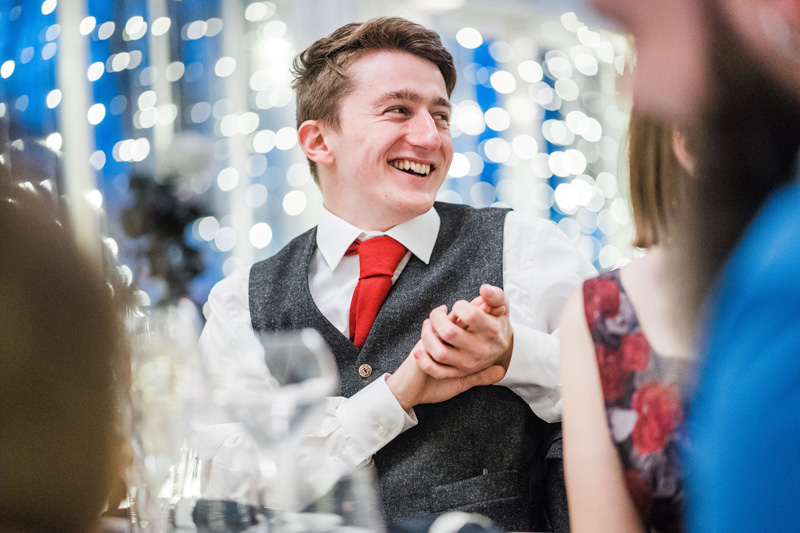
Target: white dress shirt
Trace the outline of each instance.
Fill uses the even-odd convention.
[[[503,254],[503,287],[507,296],[514,339],[511,361],[506,376],[497,384],[509,388],[521,397],[541,419],[551,422],[560,420],[561,406],[559,391],[557,322],[564,302],[582,281],[597,272],[553,222],[511,211],[505,219]],[[404,411],[389,390],[384,375],[350,398],[329,398],[325,419],[318,432],[311,434],[300,449],[308,473],[324,486],[361,464],[368,462],[372,455],[401,433],[417,424],[413,410]],[[357,237],[362,240],[388,234],[409,250],[394,271],[393,282],[400,276],[412,253],[427,265],[434,247],[440,224],[439,214],[433,208],[426,213],[385,232],[365,232],[323,209],[317,232],[317,246],[309,267],[309,286],[313,299],[324,316],[345,335],[349,337],[349,305],[359,277],[358,255],[345,256],[346,249]],[[225,365],[226,372],[235,372],[244,384],[254,376],[253,368],[263,367],[263,351],[252,329],[249,311],[249,269],[243,269],[218,283],[209,294],[210,315],[200,339],[200,349],[209,366]],[[254,447],[245,433],[234,424],[214,423],[195,427],[194,444],[204,462],[204,497],[255,501]]]

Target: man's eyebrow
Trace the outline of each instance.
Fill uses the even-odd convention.
[[[392,102],[401,101],[408,101],[414,103],[422,103],[425,99],[421,94],[412,90],[404,89],[402,90],[388,92],[380,95],[372,101],[372,106],[376,108],[381,107]],[[441,96],[439,96],[434,99],[433,104],[436,107],[446,107],[449,111],[452,107],[452,106],[449,100]]]

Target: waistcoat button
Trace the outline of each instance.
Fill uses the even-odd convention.
[[[372,367],[368,364],[362,364],[359,368],[359,375],[363,378],[368,378],[372,373]]]

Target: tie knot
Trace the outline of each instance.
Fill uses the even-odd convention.
[[[382,236],[366,240],[357,245],[357,252],[359,256],[360,270],[360,279],[378,276],[392,276],[400,261],[406,253],[406,248],[401,244],[389,236]]]

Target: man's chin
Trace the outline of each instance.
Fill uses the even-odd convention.
[[[391,212],[392,219],[401,220],[394,225],[413,219],[426,213],[433,207],[435,200],[435,195],[426,195],[428,196],[413,198],[399,198],[386,207],[387,214]]]

